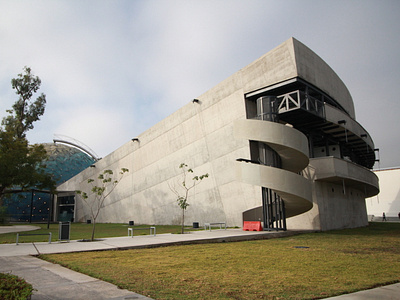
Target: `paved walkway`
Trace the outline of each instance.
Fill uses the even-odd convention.
[[[32,256],[10,256],[6,257],[0,257],[0,272],[13,274],[25,279],[27,282],[31,283],[35,291],[31,299],[34,300],[40,300],[93,299],[111,299],[115,300],[132,299],[152,299],[127,290],[119,289],[114,285],[68,269],[42,260]]]
[[[200,243],[222,242],[272,238],[293,235],[299,233],[294,231],[278,232],[249,232],[238,229],[232,229],[224,230],[217,229],[210,231],[197,231],[186,234],[161,234],[154,236],[148,235],[144,236],[108,238],[93,242],[83,242],[73,241],[69,242],[41,243],[0,244],[0,272],[14,274],[25,279],[36,289],[31,300],[97,299],[101,300],[145,299],[150,298],[125,290],[119,289],[113,285],[39,259],[33,256],[39,254],[76,252],[102,250],[113,250],[155,247],[169,245],[176,245]],[[339,300],[353,300],[376,299],[388,300],[400,299],[400,283],[346,295],[329,298]],[[19,231],[18,227],[13,229]]]
[[[294,231],[278,232],[254,232],[244,231],[240,229],[230,229],[226,230],[214,229],[211,231],[195,231],[185,234],[157,234],[156,236],[150,235],[140,235],[132,237],[125,236],[125,237],[106,238],[93,242],[79,242],[75,240],[68,242],[53,242],[50,244],[47,242],[34,243],[4,244],[0,244],[0,256],[11,256],[32,255],[56,253],[108,250],[117,250],[139,248],[157,247],[161,245],[179,245],[186,244],[235,241],[256,239],[280,237],[292,235],[299,233]]]
[[[20,232],[31,231],[36,230],[41,228],[37,226],[27,225],[17,225],[15,226],[0,226],[0,234],[16,232]]]

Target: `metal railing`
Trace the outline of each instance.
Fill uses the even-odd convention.
[[[298,109],[302,109],[324,118],[325,116],[325,106],[324,102],[316,98],[311,96],[300,90],[296,90],[279,96],[277,96],[278,106],[278,113],[283,113],[289,111]]]

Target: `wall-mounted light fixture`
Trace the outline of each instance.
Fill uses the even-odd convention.
[[[346,124],[346,120],[340,120],[339,119],[338,124]]]
[[[97,166],[93,165],[90,165],[91,168],[95,168]]]
[[[134,142],[136,142],[134,141],[139,142],[139,139],[137,138],[132,138],[132,141]]]
[[[198,99],[194,99],[193,98],[192,103],[198,103],[201,101]]]
[[[361,137],[366,138],[367,136],[367,134],[361,134]]]

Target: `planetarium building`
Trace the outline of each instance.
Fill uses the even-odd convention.
[[[7,213],[11,222],[47,222],[50,220],[65,221],[69,221],[73,220],[74,216],[75,201],[74,196],[69,193],[64,198],[62,193],[58,193],[58,206],[53,206],[53,196],[49,190],[41,190],[33,187],[26,191],[21,191],[17,188],[12,190],[4,200],[5,206],[7,209]],[[50,175],[57,184],[61,184],[82,171],[94,163],[96,159],[77,148],[64,144],[53,142],[55,143],[46,143],[42,144],[47,153],[48,157],[44,163],[46,165],[45,172]]]
[[[188,102],[185,106],[107,156],[58,187],[59,191],[66,195],[76,190],[88,190],[87,178],[95,178],[106,169],[117,170],[128,167],[129,172],[106,201],[97,222],[127,222],[131,220],[145,224],[179,224],[182,213],[170,188],[181,181],[180,163],[186,163],[198,174],[208,173],[209,177],[193,188],[189,196],[185,220],[188,225],[193,223],[224,222],[229,226],[243,226],[244,221],[259,221],[264,230],[293,229],[307,229],[324,230],[364,226],[368,224],[365,199],[379,193],[378,177],[371,171],[375,161],[374,144],[368,132],[356,121],[352,97],[343,82],[323,60],[307,47],[295,39],[291,38],[200,96]],[[75,221],[84,221],[89,218],[89,208],[76,196]]]

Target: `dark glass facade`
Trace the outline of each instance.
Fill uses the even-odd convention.
[[[53,199],[53,195],[46,191],[40,191],[32,187],[31,191],[21,192],[16,191],[9,194],[4,200],[4,204],[7,208],[8,215],[10,222],[43,222],[52,219],[52,214],[58,212],[60,221],[73,219],[74,197],[65,197],[65,203],[60,203],[59,211],[52,207]],[[46,162],[46,171],[51,174],[58,185],[66,181],[79,173],[94,163],[95,159],[78,149],[61,144],[49,143],[43,144],[49,156]]]

